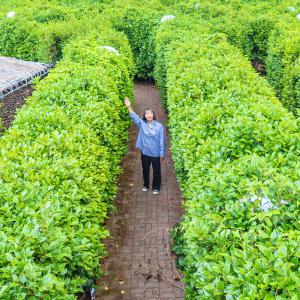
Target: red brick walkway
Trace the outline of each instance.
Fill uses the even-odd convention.
[[[111,233],[111,237],[106,242],[108,250],[108,256],[103,262],[102,267],[108,275],[98,281],[99,288],[96,296],[96,300],[152,300],[156,299],[165,300],[183,300],[183,284],[179,279],[183,277],[175,268],[174,258],[170,251],[169,231],[180,219],[183,212],[180,206],[181,196],[174,172],[169,150],[170,146],[169,135],[167,130],[167,154],[162,166],[162,181],[161,192],[157,195],[153,195],[151,190],[145,193],[141,191],[143,183],[140,153],[135,147],[135,142],[138,130],[133,123],[130,132],[129,150],[122,163],[123,172],[119,180],[119,191],[115,203],[117,210],[108,220],[107,227]],[[147,107],[153,108],[159,121],[166,125],[167,118],[161,106],[158,92],[154,86],[148,83],[136,83],[135,88],[135,110],[141,117],[143,110]]]

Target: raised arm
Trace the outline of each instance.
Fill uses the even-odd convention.
[[[129,113],[133,112],[133,110],[132,110],[130,101],[128,97],[126,97],[124,102],[126,107],[127,107]]]
[[[129,101],[128,97],[126,97],[124,103],[125,101],[125,104],[128,110],[130,116],[133,121],[137,126],[138,127],[142,126],[141,125],[142,120],[141,119],[136,113],[132,110],[130,101]]]

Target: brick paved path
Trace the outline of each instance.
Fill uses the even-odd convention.
[[[117,210],[110,218],[107,223],[107,227],[111,233],[111,237],[106,242],[109,255],[103,262],[102,267],[107,273],[105,277],[100,279],[98,283],[99,287],[96,296],[96,300],[152,300],[156,299],[165,300],[182,300],[184,295],[181,281],[182,275],[175,270],[174,259],[169,248],[169,229],[179,221],[183,212],[180,206],[181,196],[173,169],[173,164],[170,158],[170,146],[169,135],[167,130],[167,154],[162,166],[162,181],[161,192],[157,195],[153,195],[151,190],[147,192],[140,191],[143,184],[140,152],[134,147],[138,129],[133,123],[130,129],[129,151],[122,163],[123,172],[120,177],[118,194],[115,203]],[[167,119],[160,103],[158,91],[151,83],[136,83],[135,88],[135,110],[141,117],[143,110],[147,107],[152,107],[156,114],[158,120],[165,125]]]

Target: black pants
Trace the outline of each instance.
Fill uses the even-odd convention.
[[[141,152],[141,156],[143,172],[144,187],[149,188],[149,177],[151,162],[152,164],[153,170],[153,174],[152,189],[155,190],[160,190],[161,182],[161,170],[160,157],[153,157],[145,155]]]

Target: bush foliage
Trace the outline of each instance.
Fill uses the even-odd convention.
[[[18,113],[13,126],[1,139],[0,167],[1,173],[0,199],[1,203],[1,267],[0,277],[2,284],[0,291],[0,299],[76,299],[76,293],[81,291],[86,282],[100,275],[99,259],[106,254],[104,247],[100,240],[109,234],[102,224],[112,207],[112,200],[116,192],[116,180],[120,170],[119,166],[120,160],[126,149],[127,133],[129,122],[123,100],[125,95],[132,95],[132,58],[123,54],[131,52],[123,35],[107,29],[101,35],[75,41],[64,48],[64,57],[46,79],[38,83],[33,95]],[[101,46],[113,40],[117,41],[111,44],[119,50],[119,55],[110,52]]]
[[[225,35],[207,33],[207,27],[187,32],[186,28],[191,26],[185,22],[176,21],[158,32],[157,41],[157,81],[164,85],[163,89],[167,96],[172,156],[175,162],[176,171],[185,199],[184,206],[185,212],[182,224],[172,232],[175,243],[173,248],[180,257],[179,263],[184,270],[186,287],[185,299],[260,299],[296,299],[299,288],[299,197],[300,188],[299,181],[299,121],[284,109],[266,82],[255,73],[248,61],[237,49],[229,44]],[[266,195],[269,200],[269,210],[262,209],[261,201]],[[178,28],[182,28],[184,34],[180,34]]]
[[[13,127],[1,138],[0,169],[1,232],[0,299],[73,299],[87,281],[101,275],[97,261],[106,254],[99,240],[109,234],[102,225],[108,213],[113,207],[111,202],[116,192],[116,178],[120,171],[119,162],[125,150],[129,122],[123,102],[124,96],[132,96],[132,77],[148,79],[153,77],[160,91],[163,104],[168,112],[172,154],[178,179],[184,198],[185,213],[181,223],[172,231],[173,249],[178,255],[178,263],[185,275],[185,299],[299,299],[300,279],[300,248],[299,221],[300,167],[299,162],[300,146],[299,119],[291,113],[298,114],[300,100],[299,15],[299,1],[170,1],[151,1],[143,6],[137,0],[115,1],[82,1],[75,0],[49,3],[35,2],[23,10],[18,1],[3,1],[0,20],[0,54],[48,62],[59,62],[46,80],[38,83],[35,92],[23,109],[19,111]],[[250,63],[263,65],[267,78],[260,77]],[[15,8],[16,18],[6,18],[6,12]],[[175,15],[173,19],[161,23],[163,15]],[[108,45],[115,47],[119,55],[102,47]]]

